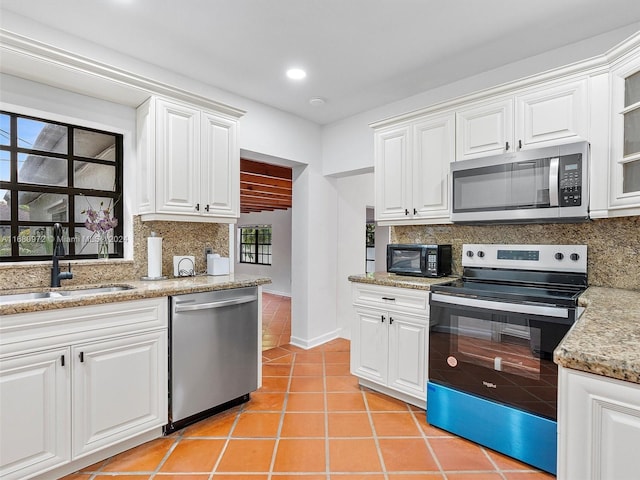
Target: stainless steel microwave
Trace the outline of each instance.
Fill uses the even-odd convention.
[[[451,245],[431,245],[409,244],[389,244],[387,247],[387,271],[391,273],[414,276],[435,277],[445,276],[451,274]]]
[[[490,223],[567,222],[588,220],[589,186],[588,180],[589,166],[589,142],[567,144],[451,163],[452,192],[451,221],[462,223]]]

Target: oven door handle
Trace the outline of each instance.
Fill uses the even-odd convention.
[[[513,313],[518,313],[560,318],[568,318],[569,312],[567,308],[521,304],[477,299],[473,298],[445,295],[431,292],[431,304],[437,302],[462,307],[466,306]]]

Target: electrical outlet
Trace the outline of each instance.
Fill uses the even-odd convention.
[[[207,260],[207,255],[213,253],[213,248],[211,247],[205,247],[204,249],[205,261],[205,265]]]

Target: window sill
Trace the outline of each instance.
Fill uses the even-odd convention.
[[[72,266],[76,265],[80,266],[101,265],[109,264],[110,265],[133,265],[134,261],[131,259],[113,258],[105,259],[99,259],[61,259],[60,262],[63,265],[68,265],[70,262]],[[27,268],[50,266],[52,262],[50,259],[46,261],[36,261],[14,262],[6,262],[0,263],[0,270]]]

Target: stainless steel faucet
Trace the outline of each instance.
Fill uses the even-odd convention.
[[[53,238],[54,236],[51,275],[51,287],[60,287],[60,280],[68,279],[72,279],[73,275],[71,271],[71,265],[69,262],[69,267],[67,272],[60,272],[59,267],[59,258],[64,257],[65,253],[63,241],[63,234],[62,225],[59,223],[55,223],[53,227]]]

